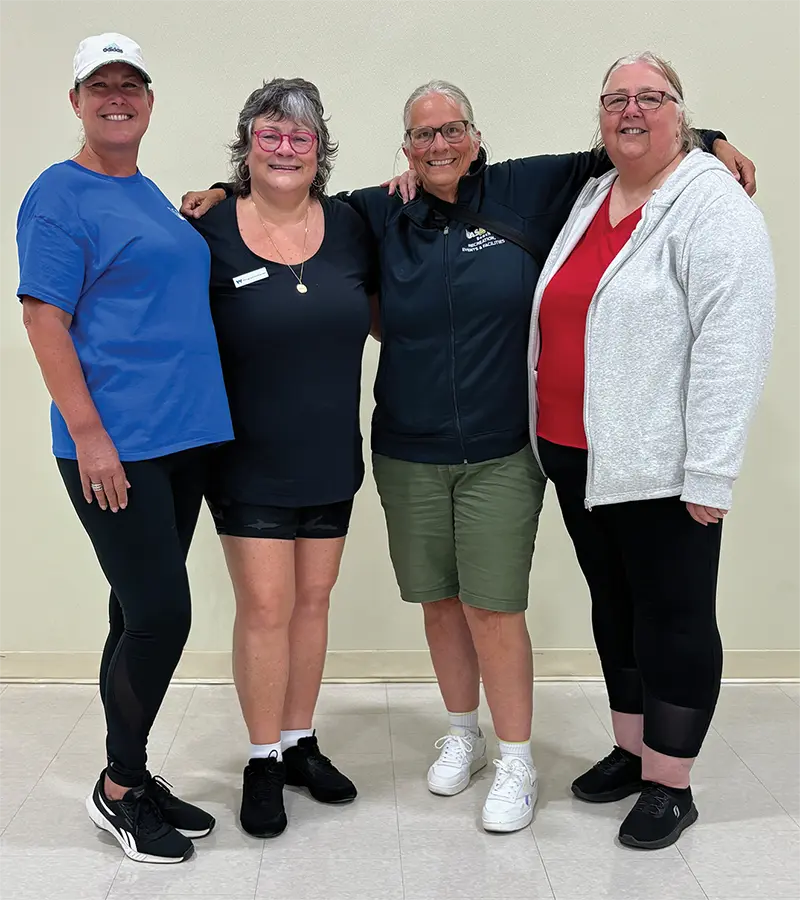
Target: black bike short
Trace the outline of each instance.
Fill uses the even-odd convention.
[[[230,536],[281,540],[341,538],[347,534],[353,506],[353,499],[330,504],[302,507],[284,507],[246,504],[235,501],[223,505],[207,501],[214,520],[217,534]]]

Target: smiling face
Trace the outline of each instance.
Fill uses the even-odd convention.
[[[600,130],[603,143],[615,167],[619,170],[635,165],[645,163],[656,171],[667,166],[680,152],[682,140],[680,134],[683,114],[678,104],[666,98],[661,107],[653,110],[642,110],[631,100],[622,112],[609,112],[600,105]],[[651,90],[664,91],[676,97],[676,91],[658,69],[644,62],[638,62],[619,67],[611,74],[602,90],[602,94],[619,93],[631,96],[643,91]]]
[[[254,121],[252,143],[246,160],[252,180],[265,189],[283,192],[308,191],[317,173],[317,139],[308,126],[290,119],[274,119],[259,117]],[[261,131],[261,139],[256,135]]]
[[[403,149],[410,165],[415,171],[428,192],[445,199],[454,199],[459,179],[467,173],[471,164],[477,157],[480,146],[480,134],[469,126],[463,138],[455,143],[449,143],[439,132],[427,148],[415,148],[407,136]],[[427,126],[438,128],[447,123],[466,119],[465,113],[460,105],[444,95],[433,93],[420,98],[411,107],[407,128],[416,128]]]
[[[70,91],[70,98],[74,112],[81,120],[88,144],[95,149],[117,150],[127,148],[136,149],[149,125],[154,97],[139,71],[126,63],[112,63],[99,69]]]

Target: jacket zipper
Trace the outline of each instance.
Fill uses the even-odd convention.
[[[450,230],[447,224],[443,230],[444,240],[444,266],[446,290],[450,320],[451,366],[451,386],[454,406],[455,420],[463,461],[466,465],[467,461],[459,410],[456,387],[455,331],[454,314],[449,273],[448,240]]]

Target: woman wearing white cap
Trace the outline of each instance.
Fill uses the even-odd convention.
[[[187,639],[191,619],[190,596],[185,561],[201,504],[209,447],[233,437],[208,295],[209,255],[205,242],[137,166],[138,148],[149,124],[153,101],[150,76],[137,43],[113,32],[84,39],[75,56],[71,104],[85,131],[85,141],[75,158],[52,165],[33,184],[20,207],[17,234],[23,319],[52,399],[53,450],[65,486],[111,588],[108,636],[101,661],[100,690],[107,720],[107,764],[86,804],[93,823],[111,833],[132,860],[160,863],[181,862],[192,854],[191,838],[207,835],[215,824],[213,816],[175,797],[146,767],[147,738]]]

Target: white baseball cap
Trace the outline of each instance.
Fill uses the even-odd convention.
[[[74,57],[74,82],[80,83],[101,67],[110,63],[119,62],[126,63],[137,69],[148,84],[152,80],[144,63],[140,46],[128,37],[118,33],[106,33],[88,37],[81,41]]]

